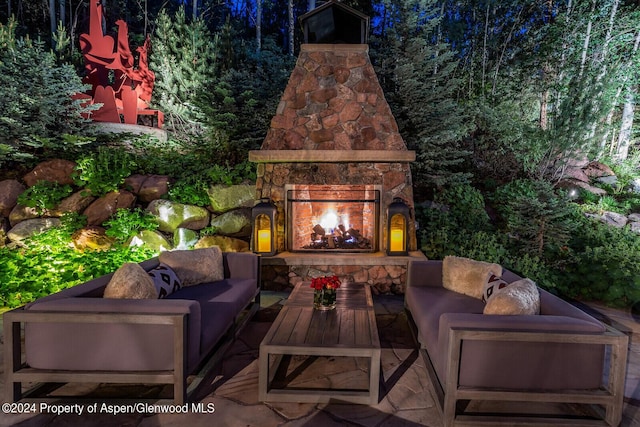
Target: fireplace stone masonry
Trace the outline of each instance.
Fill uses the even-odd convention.
[[[316,274],[338,274],[349,280],[367,282],[376,286],[380,292],[402,291],[406,272],[407,257],[386,257],[384,252],[388,245],[386,208],[398,196],[408,205],[413,218],[414,208],[410,163],[415,160],[415,153],[408,150],[398,131],[398,127],[385,98],[368,55],[368,45],[320,45],[306,44],[302,47],[296,64],[260,150],[250,151],[249,160],[257,164],[256,199],[269,198],[276,205],[276,257],[262,259],[264,284],[268,288],[285,288]],[[339,193],[341,188],[347,190],[356,186],[379,189],[379,213],[376,226],[375,247],[372,254],[344,254],[334,257],[319,253],[291,253],[288,230],[295,222],[287,208],[287,190],[304,186],[328,186]],[[408,240],[409,249],[414,255],[417,248],[415,221],[410,221]],[[307,266],[302,269],[293,266]]]

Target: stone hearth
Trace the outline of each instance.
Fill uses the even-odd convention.
[[[260,150],[250,152],[249,160],[257,164],[256,199],[269,198],[276,205],[276,256],[263,258],[263,285],[268,289],[280,289],[292,286],[298,281],[322,274],[338,274],[346,280],[373,284],[379,292],[403,292],[406,273],[406,265],[411,256],[422,256],[417,250],[415,220],[409,221],[408,247],[411,254],[407,257],[386,257],[388,243],[387,228],[387,208],[395,198],[400,198],[409,206],[412,220],[414,216],[413,192],[410,163],[415,160],[415,153],[406,148],[369,58],[367,45],[351,44],[304,44],[301,49],[297,62]],[[330,186],[337,189],[358,186],[379,188],[379,211],[374,248],[370,254],[350,253],[335,255],[320,252],[306,253],[291,253],[288,233],[290,221],[294,221],[287,209],[287,190],[293,186]]]

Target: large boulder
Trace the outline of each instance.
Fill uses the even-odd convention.
[[[241,184],[232,186],[220,185],[216,185],[212,186],[208,189],[208,193],[211,207],[214,212],[221,213],[243,207],[253,207],[255,203],[255,185]]]
[[[95,226],[89,226],[75,231],[71,238],[73,247],[79,251],[90,250],[106,250],[112,247],[114,239],[106,235],[106,231],[103,227]]]
[[[9,226],[8,219],[0,216],[0,248],[5,246],[5,245],[7,241],[7,233],[9,229]]]
[[[614,171],[608,166],[600,162],[596,161],[593,161],[583,168],[585,174],[591,178],[595,178],[615,175]]]
[[[219,246],[223,252],[246,252],[250,251],[249,244],[245,241],[238,239],[230,237],[217,235],[211,236],[206,236],[202,238],[198,241],[194,247],[194,249],[202,248],[206,248],[214,246]]]
[[[582,189],[586,191],[599,196],[603,196],[607,194],[607,191],[601,188],[593,186],[587,183],[578,180],[570,179],[564,179],[557,184],[557,187],[566,189],[569,191]]]
[[[138,194],[141,201],[147,203],[160,198],[164,195],[168,193],[170,180],[168,176],[162,175],[150,175],[144,182]]]
[[[604,211],[603,216],[604,222],[610,225],[618,228],[622,228],[627,224],[628,220],[626,216],[622,214],[614,212]]]
[[[108,219],[119,209],[128,209],[132,207],[135,200],[135,196],[131,192],[123,190],[111,192],[95,200],[85,209],[83,213],[87,218],[87,225],[100,225]]]
[[[249,237],[251,234],[251,210],[247,208],[239,209],[227,212],[212,219],[210,225],[216,228],[218,234],[236,237]]]
[[[37,218],[33,219],[29,219],[22,221],[15,226],[7,233],[7,237],[13,242],[18,242],[33,236],[33,235],[41,233],[53,227],[56,227],[60,225],[60,220],[57,218]]]
[[[23,177],[24,182],[30,187],[42,180],[57,183],[61,185],[70,185],[74,184],[72,176],[77,163],[71,161],[59,159],[53,159],[41,163]]]
[[[173,235],[173,243],[174,249],[185,250],[190,249],[197,243],[199,236],[196,231],[185,228],[177,228]]]
[[[55,209],[51,210],[51,215],[57,217],[61,216],[65,213],[79,213],[86,209],[95,199],[89,190],[84,189],[76,192],[61,201]]]
[[[210,215],[207,209],[196,206],[182,204],[162,199],[158,199],[151,202],[147,207],[147,211],[157,217],[160,231],[172,233],[179,228],[187,228],[195,230],[205,228],[208,224]]]
[[[26,190],[25,186],[18,181],[13,179],[0,181],[0,216],[8,217],[14,207],[16,206],[18,197]]]
[[[11,226],[15,226],[23,221],[40,217],[41,215],[35,207],[29,207],[18,204],[17,203],[11,211],[9,215],[9,221]]]
[[[170,250],[172,249],[172,245],[165,237],[162,233],[154,230],[143,230],[130,239],[129,246],[143,246],[151,249],[159,253],[160,252]]]

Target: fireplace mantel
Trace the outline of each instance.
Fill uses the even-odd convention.
[[[249,161],[256,163],[286,163],[290,162],[301,163],[353,163],[366,162],[389,163],[409,163],[415,161],[416,157],[415,151],[403,150],[396,151],[382,150],[254,150],[249,152]]]

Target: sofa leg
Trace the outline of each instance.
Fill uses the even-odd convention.
[[[19,322],[13,322],[10,314],[8,312],[3,319],[4,349],[5,383],[5,400],[8,402],[18,402],[22,397],[22,386],[21,382],[15,382],[13,377],[15,372],[19,369],[22,364],[21,347],[21,330]]]

